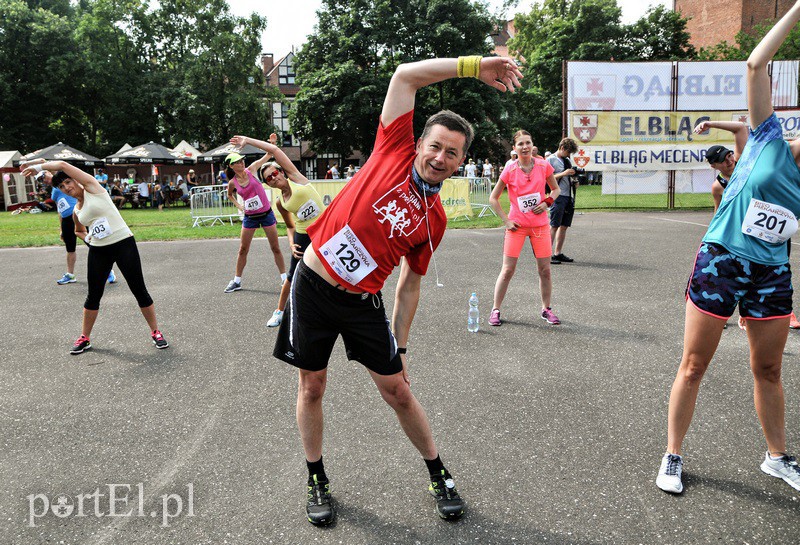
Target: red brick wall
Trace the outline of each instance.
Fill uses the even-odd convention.
[[[762,22],[779,18],[786,13],[793,4],[793,0],[675,0],[675,9],[685,17],[689,18],[687,29],[691,36],[691,43],[697,48],[713,46],[724,40],[731,44],[735,44],[735,35],[742,30],[749,31],[754,26]]]

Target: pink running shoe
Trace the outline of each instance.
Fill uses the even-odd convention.
[[[547,308],[542,310],[541,314],[541,318],[545,320],[552,325],[560,325],[561,323],[558,317],[554,313],[551,308]]]
[[[169,345],[163,335],[159,330],[154,330],[151,335],[152,340],[157,349],[166,349]]]
[[[492,309],[488,323],[492,326],[501,326],[502,324],[501,320],[500,319],[500,310],[496,308]]]
[[[800,321],[798,321],[796,316],[794,312],[792,312],[790,319],[789,328],[792,329],[800,329]]]
[[[70,354],[75,355],[80,354],[92,348],[89,338],[82,334],[74,343],[72,349],[70,350]]]

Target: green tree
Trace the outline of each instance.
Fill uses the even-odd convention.
[[[518,15],[515,20],[517,34],[508,45],[525,59],[524,69],[523,92],[517,97],[518,123],[534,135],[534,143],[553,150],[562,136],[563,98],[563,62],[569,60],[621,61],[666,60],[692,58],[695,54],[686,31],[686,21],[678,14],[659,7],[651,8],[646,15],[631,25],[621,24],[621,10],[615,0],[545,0],[543,4],[534,6],[528,14]]]
[[[318,23],[315,31],[297,55],[298,84],[301,88],[290,114],[291,127],[297,136],[312,141],[315,149],[345,156],[357,148],[368,153],[371,149],[382,104],[392,74],[398,64],[435,57],[452,57],[471,54],[489,54],[491,48],[487,38],[497,21],[490,16],[484,5],[463,0],[324,0],[318,14]],[[484,156],[500,152],[498,136],[507,134],[510,128],[507,118],[509,100],[492,89],[472,81],[452,80],[421,90],[418,94],[415,109],[415,127],[418,132],[429,115],[446,107],[463,115],[475,125],[477,136],[471,152]]]
[[[59,139],[79,145],[84,143],[81,128],[81,113],[64,97],[76,97],[80,90],[70,78],[73,67],[79,62],[78,49],[73,39],[73,25],[68,17],[73,12],[68,0],[49,2],[52,11],[40,7],[37,3],[20,0],[0,0],[0,113],[0,149],[17,149],[27,152],[53,144]]]

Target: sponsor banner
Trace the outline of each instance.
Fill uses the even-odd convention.
[[[746,110],[746,61],[626,63],[570,61],[567,65],[567,110],[609,111],[642,110],[671,110],[672,98],[677,97],[677,110]],[[798,61],[774,61],[772,69],[773,105],[783,107],[797,107]],[[673,68],[676,75],[673,81]]]
[[[706,152],[711,144],[686,144],[681,146],[669,145],[630,145],[608,146],[581,146],[578,152],[572,156],[573,164],[589,171],[652,171],[685,170],[709,168],[705,158]]]
[[[731,121],[749,124],[749,117],[746,111],[671,112],[667,111],[632,112],[603,112],[576,111],[567,113],[571,130],[570,136],[585,144],[596,145],[686,143],[718,144],[732,146],[734,139],[730,132],[718,129],[711,129],[701,134],[694,134],[693,130],[696,125],[704,121]],[[776,111],[784,133],[784,139],[791,140],[800,137],[800,109]]]
[[[602,195],[631,194],[665,194],[665,199],[668,188],[668,171],[610,171],[604,173],[602,183]],[[675,190],[676,194],[687,193],[710,193],[715,171],[709,169],[705,170],[683,170],[675,171]],[[709,196],[709,205],[713,202]]]
[[[470,180],[465,178],[463,179],[454,179],[448,178],[442,184],[442,188],[440,192],[440,196],[447,218],[450,219],[463,216],[472,216],[472,209],[470,199]]]

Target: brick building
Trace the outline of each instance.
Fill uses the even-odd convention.
[[[713,46],[724,40],[731,44],[735,43],[735,35],[741,31],[748,32],[756,25],[765,21],[777,19],[784,15],[793,4],[794,0],[735,0],[731,1],[717,0],[674,0],[674,9],[684,17],[688,18],[687,30],[691,36],[691,43],[697,48]]]
[[[311,148],[311,143],[297,138],[292,134],[288,116],[291,105],[300,89],[296,82],[295,61],[295,55],[293,51],[276,62],[273,54],[267,53],[262,54],[261,59],[262,68],[267,86],[276,86],[287,99],[285,103],[273,103],[271,111],[272,122],[278,129],[278,144],[304,175],[311,180],[324,178],[326,172],[331,165],[339,163],[340,159],[338,155],[327,153],[319,153]],[[359,166],[364,163],[360,152],[356,152],[339,165],[339,172],[343,173],[347,165]]]

